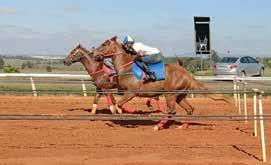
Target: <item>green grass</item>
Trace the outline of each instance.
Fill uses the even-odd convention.
[[[199,71],[195,72],[195,74],[193,75],[198,76],[212,76],[213,74],[212,70],[205,70],[203,71]]]
[[[50,79],[46,78],[34,78],[36,89],[40,94],[54,94],[52,95],[61,94],[71,94],[82,95],[82,86],[81,81],[76,80],[78,81],[73,80],[69,81],[67,79],[63,79],[51,78]],[[10,93],[15,94],[13,93],[24,94],[31,94],[32,92],[32,87],[29,78],[15,78],[11,77],[9,78],[1,78],[0,81],[0,93],[2,94],[6,94]],[[97,88],[91,83],[87,81],[85,81],[86,87],[88,92],[93,91]]]

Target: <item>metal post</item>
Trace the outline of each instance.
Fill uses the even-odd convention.
[[[32,77],[30,77],[30,80],[32,88],[33,96],[35,96],[36,98],[37,94],[36,87],[34,81]]]
[[[83,79],[81,79],[82,84],[83,96],[87,97],[85,96],[87,96],[87,92],[85,83]]]
[[[201,60],[200,58],[201,62],[201,72],[203,69],[203,62],[202,55],[202,51],[200,51],[201,52],[200,55]]]
[[[253,101],[254,99],[254,135],[256,138],[258,133],[257,132],[257,115],[256,117],[257,113],[257,93],[258,89],[253,89],[255,93],[254,94]]]
[[[235,105],[237,108],[237,92],[236,87],[237,89],[236,84],[237,84],[236,80],[237,82],[236,77],[234,77],[233,84],[234,95]]]
[[[261,138],[262,152],[263,158],[263,162],[266,162],[267,158],[266,157],[266,147],[265,138],[264,125],[263,116],[262,101],[262,94],[264,93],[263,91],[259,91],[259,114],[260,122]]]
[[[237,84],[237,93],[238,107],[238,111],[239,115],[241,115],[241,111],[240,98],[240,83],[238,79]]]
[[[245,82],[243,82],[243,88],[244,96],[243,94],[244,108],[245,122],[245,123],[249,122],[247,120],[247,96],[246,91],[247,93],[247,83]]]
[[[213,69],[212,58],[212,53],[210,51],[209,56],[210,60],[209,58],[210,71],[211,70]]]
[[[50,62],[51,72],[53,72],[53,64],[52,59],[51,57]]]

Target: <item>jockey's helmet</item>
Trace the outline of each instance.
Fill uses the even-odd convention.
[[[127,35],[124,37],[123,44],[127,44],[132,43],[132,45],[135,41],[131,36]]]

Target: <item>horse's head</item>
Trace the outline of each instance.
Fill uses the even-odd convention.
[[[87,55],[91,55],[93,53],[89,51],[80,45],[80,44],[74,48],[64,60],[63,62],[65,66],[66,64],[67,66],[71,65],[73,63],[78,62],[84,57]]]
[[[93,55],[97,61],[102,60],[105,58],[112,58],[119,53],[120,53],[119,48],[120,45],[119,44],[117,41],[117,36],[112,37],[111,39],[107,40],[97,48],[93,51]]]

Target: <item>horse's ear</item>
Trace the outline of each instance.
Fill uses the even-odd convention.
[[[112,41],[116,41],[117,40],[117,36],[115,36],[110,39]]]
[[[107,40],[101,45],[105,46],[109,45],[110,41],[111,40]]]
[[[81,48],[81,44],[79,43],[77,47],[77,48]]]

